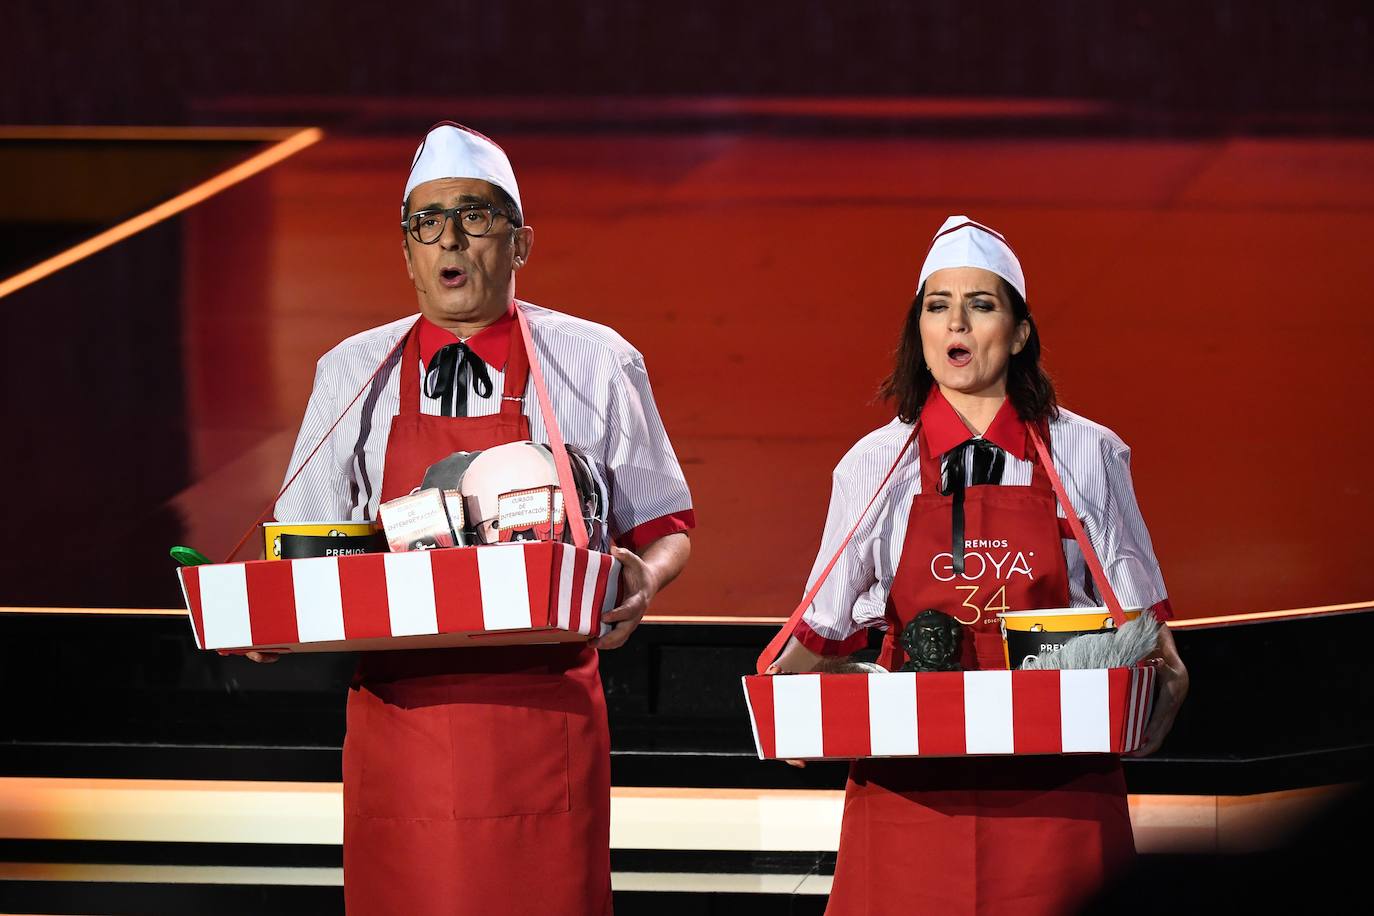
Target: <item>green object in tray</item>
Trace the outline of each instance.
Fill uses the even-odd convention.
[[[171,548],[169,552],[172,558],[183,566],[193,566],[207,564],[211,562],[206,556],[193,548],[179,545]]]

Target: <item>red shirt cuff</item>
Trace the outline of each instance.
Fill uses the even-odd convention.
[[[1149,608],[1147,612],[1154,613],[1158,620],[1162,622],[1175,618],[1175,614],[1170,601],[1167,597]]]
[[[802,645],[811,651],[824,656],[846,656],[866,648],[868,641],[868,633],[864,628],[842,640],[835,640],[820,636],[801,619],[792,634]]]
[[[617,536],[616,540],[619,544],[637,552],[661,538],[671,534],[688,531],[696,527],[694,509],[684,509],[643,523]]]

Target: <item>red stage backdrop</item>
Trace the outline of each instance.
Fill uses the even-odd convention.
[[[537,242],[518,291],[525,299],[613,325],[645,354],[661,410],[694,490],[700,523],[688,572],[654,607],[656,613],[780,616],[794,605],[816,552],[834,464],[854,440],[892,416],[873,394],[889,363],[930,235],[946,214],[964,213],[1004,230],[1022,257],[1047,359],[1065,405],[1116,430],[1133,447],[1136,487],[1176,608],[1184,617],[1367,600],[1374,586],[1361,535],[1374,503],[1363,464],[1374,443],[1366,418],[1374,329],[1368,302],[1374,274],[1363,240],[1374,234],[1374,143],[1272,140],[1149,141],[844,139],[725,136],[595,138],[522,134],[501,137],[516,166]],[[233,191],[191,215],[187,231],[189,368],[199,484],[181,500],[191,543],[231,542],[230,518],[251,518],[281,473],[319,354],[350,333],[414,311],[395,224],[400,187],[414,139],[326,139],[242,193]],[[250,243],[226,244],[224,219],[244,203],[260,206]]]

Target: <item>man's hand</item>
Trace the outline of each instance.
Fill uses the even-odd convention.
[[[282,653],[257,651],[248,651],[244,655],[252,661],[259,663],[274,663],[278,661]]]
[[[621,604],[601,617],[603,621],[612,625],[613,629],[605,635],[590,642],[591,647],[599,649],[613,649],[623,645],[644,616],[657,592],[673,581],[685,566],[690,554],[690,542],[686,533],[675,533],[657,539],[643,549],[642,555],[618,547],[612,548],[612,556],[622,564],[621,585],[622,589]]]
[[[592,647],[602,650],[618,648],[626,642],[647,611],[657,591],[657,582],[653,571],[643,559],[631,551],[618,547],[612,547],[612,556],[622,564],[621,583],[623,600],[617,607],[602,616],[604,622],[612,624],[611,632],[591,641]]]
[[[1179,655],[1171,633],[1166,625],[1160,628],[1158,657],[1154,661],[1160,687],[1151,717],[1146,727],[1143,742],[1140,748],[1125,755],[1132,757],[1145,757],[1157,751],[1170,731],[1180,708],[1188,692],[1189,676],[1186,668]]]

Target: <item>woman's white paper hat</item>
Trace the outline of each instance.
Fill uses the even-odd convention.
[[[991,228],[962,215],[949,216],[936,234],[921,270],[918,288],[922,287],[934,272],[946,268],[973,267],[987,270],[1003,278],[1026,299],[1025,279],[1018,258],[1003,236]]]
[[[512,167],[504,151],[494,142],[480,133],[451,121],[444,121],[432,127],[417,149],[403,195],[402,212],[404,217],[405,204],[414,188],[428,181],[447,178],[467,178],[484,180],[506,192],[514,202],[523,222],[523,207]]]

